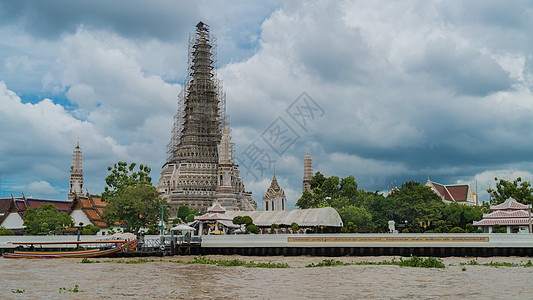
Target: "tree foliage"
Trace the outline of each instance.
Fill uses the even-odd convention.
[[[299,225],[295,222],[292,222],[291,224],[291,228],[294,232],[298,232],[300,229]]]
[[[13,236],[14,234],[14,232],[2,226],[0,226],[0,236]]]
[[[475,232],[475,228],[468,229],[473,222],[481,219],[483,215],[482,207],[476,207],[466,206],[455,203],[447,205],[428,187],[414,181],[405,182],[399,191],[386,197],[378,192],[369,192],[358,189],[358,185],[353,176],[342,178],[336,176],[326,177],[318,171],[310,182],[314,192],[304,192],[296,204],[300,208],[313,208],[329,206],[337,210],[343,221],[344,227],[341,232],[353,232],[357,230],[388,232],[388,220],[393,220],[398,224],[402,224],[408,232],[423,232],[424,228],[420,226],[421,222],[431,225],[425,229],[437,232],[448,232],[455,227],[460,227],[468,231]]]
[[[246,226],[246,230],[252,233],[257,234],[261,231],[260,228],[253,224],[250,224]]]
[[[135,172],[136,163],[132,163],[128,166],[126,162],[119,161],[112,166],[114,167],[109,166],[107,169],[111,172],[105,179],[107,185],[102,194],[102,200],[105,201],[109,198],[120,194],[128,187],[140,185],[151,185],[151,178],[149,175],[151,168],[142,164],[139,165],[139,169]]]
[[[31,235],[38,235],[47,234],[54,231],[57,232],[75,225],[73,219],[64,212],[59,212],[53,204],[43,204],[38,210],[30,208],[24,212],[24,221],[23,225],[25,226],[24,233]]]
[[[178,207],[177,216],[179,218],[183,221],[185,221],[186,218],[191,212],[190,208],[187,206],[183,205]]]
[[[117,222],[124,225],[126,231],[130,232],[137,233],[141,227],[147,227],[158,224],[161,218],[161,205],[166,203],[160,198],[156,188],[150,185],[133,185],[125,188],[121,193],[107,199],[107,205],[103,215],[103,218],[109,226]],[[168,218],[168,211],[166,209],[164,218]]]
[[[522,181],[521,177],[516,178],[513,182],[509,181],[495,177],[496,185],[495,189],[490,188],[486,191],[492,196],[490,201],[492,205],[496,205],[502,203],[509,198],[512,198],[523,204],[533,204],[533,188],[530,182],[526,181]]]

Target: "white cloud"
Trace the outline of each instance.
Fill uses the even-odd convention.
[[[25,189],[25,190],[27,194],[26,196],[31,197],[34,195],[37,197],[44,196],[55,196],[59,194],[59,190],[58,192],[49,182],[45,181],[37,181],[30,183]]]
[[[407,180],[429,176],[445,183],[477,177],[486,170],[505,170],[519,165],[524,172],[533,172],[530,155],[533,137],[529,129],[533,127],[531,92],[532,87],[531,30],[533,23],[526,3],[500,4],[496,3],[404,1],[400,2],[303,1],[251,4],[247,2],[212,4],[207,2],[185,5],[162,1],[144,10],[145,5],[129,8],[96,1],[92,4],[70,4],[64,7],[71,17],[54,22],[60,12],[52,5],[32,12],[20,7],[0,21],[0,56],[4,58],[0,71],[0,112],[3,143],[0,150],[0,165],[5,177],[16,177],[26,186],[32,182],[46,181],[55,186],[68,186],[68,169],[75,140],[79,135],[84,155],[85,180],[90,189],[101,192],[106,166],[118,160],[144,161],[152,166],[154,182],[159,174],[171,128],[181,82],[186,74],[187,32],[193,31],[198,18],[207,23],[218,37],[219,74],[224,83],[237,157],[253,141],[261,142],[261,133],[278,117],[285,118],[301,138],[280,157],[263,144],[277,162],[277,176],[289,196],[297,199],[301,186],[302,166],[305,146],[310,145],[316,171],[339,176],[355,175],[361,189],[384,190],[392,177]],[[284,111],[304,90],[325,110],[325,116],[316,119],[303,131]],[[259,202],[271,179],[268,171],[259,180],[243,174],[245,184]],[[139,19],[153,20],[145,28],[131,21]],[[125,18],[108,18],[119,11]]]

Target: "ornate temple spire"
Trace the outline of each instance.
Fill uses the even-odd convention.
[[[275,169],[274,170],[273,178],[269,187],[263,197],[263,210],[267,211],[274,210],[287,210],[286,204],[287,200],[283,189],[280,186],[276,178]]]
[[[227,121],[225,95],[216,74],[216,37],[210,33],[209,25],[199,21],[194,32],[189,37],[188,70],[182,91],[178,98],[178,110],[175,116],[170,142],[167,146],[167,161],[163,166],[157,188],[165,200],[169,203],[171,216],[175,216],[180,205],[186,205],[191,209],[205,211],[215,199],[230,209],[254,210],[257,206],[250,194],[244,190],[244,186],[239,175],[238,165],[233,165],[230,132],[226,127]]]
[[[70,186],[68,199],[73,199],[75,194],[81,196],[83,192],[83,180],[82,157],[82,151],[79,145],[79,137],[76,146],[73,151],[73,158],[72,162],[71,171]]]

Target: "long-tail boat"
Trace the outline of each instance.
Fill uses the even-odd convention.
[[[11,244],[22,246],[29,246],[29,248],[16,250],[12,253],[4,253],[3,258],[86,258],[107,256],[132,247],[137,241],[135,240],[130,241],[122,240],[107,240],[105,241],[79,241],[57,242],[8,242]],[[41,247],[45,245],[76,245],[76,248],[69,248],[64,250],[54,251],[56,250],[46,251],[46,248]],[[83,249],[77,249],[80,245],[80,244],[100,246],[99,248]],[[112,247],[103,249],[105,245],[112,245]],[[36,245],[42,246],[39,248],[35,248]]]

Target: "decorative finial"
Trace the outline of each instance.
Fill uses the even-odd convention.
[[[274,169],[273,176],[273,180],[276,180],[275,168],[275,164],[276,162],[274,159]]]
[[[77,144],[76,148],[79,148],[79,137],[77,137]]]
[[[309,147],[307,145],[307,155],[309,155]]]
[[[227,127],[225,127],[224,130],[224,134],[227,134]]]

